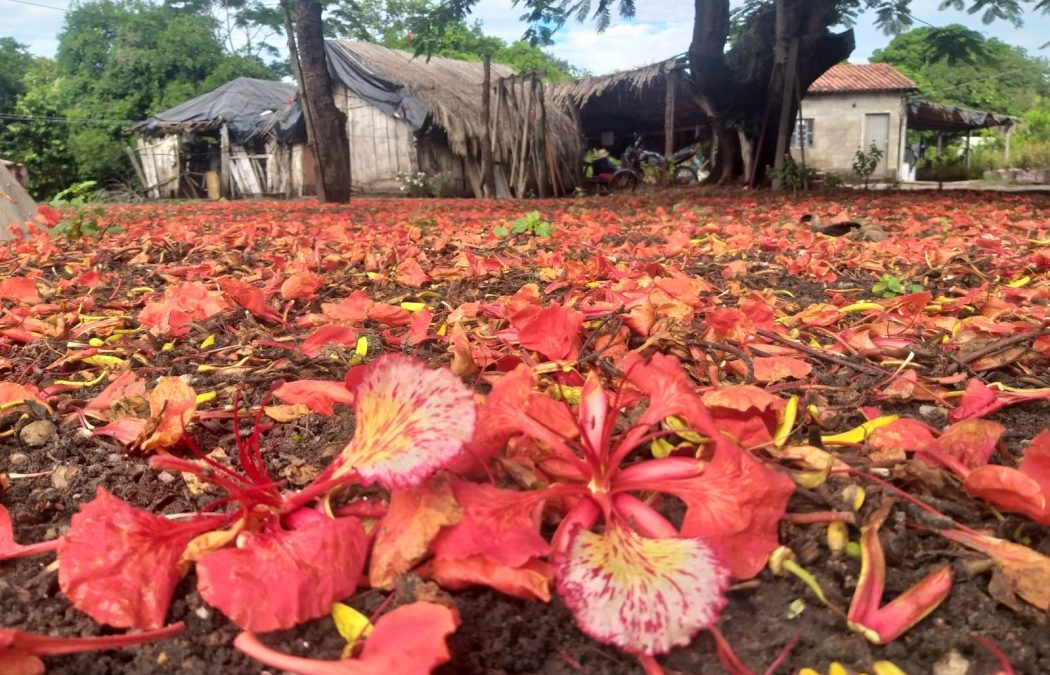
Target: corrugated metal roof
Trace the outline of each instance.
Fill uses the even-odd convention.
[[[888,64],[876,63],[872,64],[839,64],[832,67],[812,84],[806,92],[811,94],[862,92],[889,91],[911,91],[918,88],[914,82]]]

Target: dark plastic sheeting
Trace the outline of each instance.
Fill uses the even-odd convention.
[[[916,130],[927,131],[955,132],[994,127],[1009,126],[1013,124],[1013,119],[1008,116],[995,113],[976,111],[943,104],[934,103],[917,97],[908,99],[908,128]]]
[[[355,95],[389,115],[402,118],[408,122],[414,133],[421,134],[427,129],[429,113],[425,105],[401,84],[376,70],[344,44],[328,39],[325,43],[326,57],[330,77],[346,86]],[[306,135],[304,119],[300,101],[296,99],[295,103],[277,122],[274,128],[279,141],[288,144],[305,141]]]
[[[246,143],[269,131],[291,107],[296,94],[296,86],[278,82],[242,77],[233,80],[209,92],[153,116],[135,126],[135,130],[145,133],[155,133],[169,131],[171,127],[182,125],[216,128],[225,123],[233,142],[240,144]]]

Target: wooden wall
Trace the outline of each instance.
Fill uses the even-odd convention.
[[[151,199],[177,197],[179,191],[180,163],[180,147],[178,135],[169,135],[156,138],[138,138],[137,149],[145,183],[144,188]]]
[[[352,186],[356,192],[398,192],[400,187],[396,177],[399,171],[411,173],[419,170],[415,141],[410,126],[404,121],[388,115],[353,94],[344,86],[336,84],[335,99],[337,107],[347,115],[347,132],[350,146]]]

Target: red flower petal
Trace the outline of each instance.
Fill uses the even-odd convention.
[[[259,318],[277,323],[281,322],[281,318],[267,303],[267,297],[262,290],[242,281],[227,277],[218,280],[220,286],[225,294],[238,305],[247,310],[255,316]]]
[[[300,380],[283,384],[273,392],[275,397],[288,404],[305,404],[311,411],[328,416],[334,414],[333,406],[337,403],[352,405],[354,401],[354,396],[346,387],[343,382],[337,382],[317,380]]]
[[[447,369],[430,369],[422,361],[399,354],[389,354],[372,361],[366,368],[355,391],[356,424],[354,437],[337,459],[336,477],[354,470],[366,482],[377,482],[388,488],[417,485],[456,457],[473,434],[476,411],[470,390]]]
[[[453,491],[464,512],[458,523],[442,531],[431,545],[435,555],[441,558],[465,558],[476,555],[482,555],[491,560],[513,567],[521,566],[534,558],[547,555],[550,549],[549,543],[540,535],[540,518],[543,502],[531,494],[513,490],[502,490],[491,485],[460,481],[453,484]]]
[[[23,277],[9,277],[0,282],[0,299],[4,299],[21,304],[38,304],[42,302],[42,299],[33,280]]]
[[[979,419],[969,419],[951,424],[940,437],[938,437],[932,447],[951,460],[959,463],[961,470],[965,471],[986,465],[1005,429],[1000,423]],[[921,449],[917,452],[916,457],[928,463],[942,464],[935,457]]]
[[[344,346],[355,345],[357,340],[357,333],[351,328],[346,326],[334,324],[320,327],[301,343],[300,348],[303,354],[311,358],[315,358],[321,354],[325,347],[329,345]]]
[[[280,288],[280,294],[284,300],[308,300],[314,297],[317,291],[324,283],[323,279],[319,276],[310,271],[304,270],[290,275],[282,284]]]
[[[181,575],[177,562],[191,539],[208,527],[206,522],[196,528],[186,525],[176,526],[169,519],[134,508],[99,486],[94,500],[86,504],[72,517],[70,531],[60,541],[58,549],[60,587],[76,607],[98,621],[120,628],[157,628],[163,625],[174,588]]]
[[[444,527],[458,523],[462,517],[462,510],[445,475],[439,474],[419,486],[391,492],[389,509],[378,526],[369,567],[370,583],[375,588],[392,589],[397,578],[419,563],[428,552],[432,541]]]
[[[519,327],[518,338],[522,347],[535,351],[552,360],[561,360],[569,358],[579,347],[579,334],[583,321],[583,314],[577,310],[558,305],[553,305],[537,313],[526,325]]]
[[[729,572],[716,560],[712,551],[699,539],[650,539],[611,522],[602,534],[579,529],[564,553],[553,555],[553,561],[558,590],[582,631],[601,642],[615,645],[629,652],[649,654],[667,653],[672,647],[688,644],[695,633],[714,624],[726,602],[724,594],[729,582]]]
[[[146,392],[146,386],[144,381],[140,379],[134,371],[128,370],[115,379],[98,395],[89,402],[84,409],[85,413],[101,419],[107,419],[107,414],[111,406],[118,401],[129,396],[144,396]]]
[[[229,305],[221,294],[212,291],[198,282],[183,282],[178,285],[168,287],[160,299],[146,304],[139,316],[139,323],[155,335],[163,335],[180,336],[189,331],[188,323],[202,321],[228,308]]]
[[[100,636],[96,637],[66,638],[37,634],[14,629],[0,629],[0,672],[4,675],[42,675],[46,670],[39,656],[52,656],[92,651],[105,650],[140,644],[181,634],[185,626],[180,622],[160,629],[128,634]]]
[[[713,547],[735,578],[748,579],[762,571],[770,552],[779,544],[779,522],[784,516],[788,499],[795,489],[791,479],[772,470],[727,441],[718,443],[714,456],[697,478],[659,482],[650,488],[675,495],[686,503],[687,507],[681,530],[683,536],[700,538]]]
[[[534,558],[519,566],[504,565],[480,555],[457,559],[436,558],[427,566],[425,574],[443,587],[452,590],[461,590],[476,585],[484,585],[511,596],[533,601],[549,602],[551,598],[550,585],[552,578],[552,569],[549,563]]]
[[[417,602],[394,609],[379,620],[367,640],[359,658],[329,661],[300,658],[278,652],[265,646],[250,632],[241,633],[233,643],[239,650],[272,667],[305,675],[428,675],[433,669],[449,660],[450,655],[444,639],[458,627],[459,619],[454,609],[432,603]]]
[[[55,550],[58,546],[59,540],[47,541],[29,545],[21,545],[15,542],[13,533],[12,522],[6,508],[0,504],[0,560],[4,560],[35,555]]]
[[[197,563],[198,589],[202,597],[241,627],[253,631],[268,631],[291,627],[303,621],[327,614],[331,603],[351,595],[356,589],[364,564],[368,541],[363,525],[355,518],[332,519],[319,514],[299,529],[244,535],[236,548],[224,548],[207,554]]]
[[[147,428],[152,428],[153,432],[141,442],[140,447],[142,451],[160,450],[175,446],[185,434],[186,428],[193,418],[196,408],[196,394],[194,389],[175,376],[160,377],[157,384],[148,396],[152,418]]]

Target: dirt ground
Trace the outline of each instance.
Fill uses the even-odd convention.
[[[502,204],[480,217],[469,202],[406,203],[397,200],[359,201],[347,210],[267,203],[198,207],[191,205],[117,207],[111,217],[124,231],[53,254],[46,265],[39,256],[0,259],[0,275],[22,274],[33,261],[54,302],[72,303],[84,290],[59,285],[76,276],[63,266],[92,255],[93,268],[111,274],[90,292],[101,310],[115,297],[128,317],[138,312],[137,287],[159,288],[198,265],[205,280],[209,261],[219,261],[227,271],[274,265],[310,248],[282,240],[346,219],[354,232],[391,225],[400,237],[412,226],[423,232],[422,245],[468,235],[477,256],[503,259],[500,269],[481,278],[436,278],[427,285],[440,311],[512,294],[526,282],[549,283],[534,255],[545,243],[523,239],[495,242],[481,238],[495,220],[533,209],[532,203]],[[692,239],[715,236],[727,219],[754,225],[754,241],[799,227],[797,216],[810,211],[877,222],[889,235],[916,238],[916,223],[956,219],[960,233],[999,213],[994,233],[1022,229],[1029,241],[1047,237],[1050,196],[1011,194],[1006,202],[964,196],[879,194],[812,197],[803,202],[751,196],[677,192],[669,195],[542,203],[538,208],[563,233],[549,246],[564,255],[563,265],[592,263],[596,247],[641,265],[672,264],[719,287],[721,305],[732,306],[743,294],[775,289],[788,313],[844,297],[842,289],[869,288],[879,276],[861,259],[841,266],[834,281],[824,280],[810,268],[789,273],[779,252],[731,242],[741,233],[725,232],[724,247],[662,261],[657,251],[677,227],[693,228]],[[909,674],[927,673],[959,656],[969,668],[936,672],[997,673],[999,660],[975,638],[981,635],[1002,650],[1017,673],[1050,673],[1050,625],[1047,614],[1019,600],[1008,606],[988,592],[994,569],[979,564],[984,558],[916,525],[916,514],[899,506],[880,532],[888,563],[887,599],[906,589],[941,562],[952,564],[954,585],[948,600],[923,622],[887,646],[871,645],[794,577],[775,577],[768,571],[733,586],[719,627],[744,664],[760,673],[795,639],[778,674],[810,667],[825,671],[833,660],[863,672],[876,660],[889,660]],[[193,494],[182,476],[154,470],[116,441],[83,433],[76,411],[101,390],[102,384],[62,394],[51,402],[58,431],[38,448],[19,438],[27,420],[6,412],[0,418],[0,457],[0,472],[12,475],[0,498],[11,514],[16,542],[27,543],[62,537],[73,515],[101,486],[137,507],[168,514],[192,512],[218,496],[218,492]],[[436,672],[447,674],[641,674],[637,660],[582,635],[562,601],[526,602],[482,587],[451,593],[463,623],[449,640],[453,659]],[[201,600],[191,571],[177,588],[167,619],[186,622],[186,632],[175,638],[122,650],[47,658],[48,673],[79,675],[127,673],[259,673],[266,670],[231,646],[239,628]],[[264,330],[231,310],[192,326],[170,351],[157,350],[159,340],[142,338],[135,348],[150,356],[143,375],[193,375],[196,391],[235,386],[248,406],[256,405],[275,379],[342,379],[346,363],[265,346],[254,351],[255,370],[230,375],[199,372],[201,340],[214,334],[214,349],[235,345]],[[60,591],[51,555],[0,562],[0,626],[70,637],[116,633],[74,608]],[[295,486],[307,483],[353,435],[353,412],[341,406],[331,418],[311,415],[266,429],[262,446],[269,471]],[[1050,529],[975,501],[949,475],[933,484],[909,460],[893,468],[891,482],[972,528],[996,532],[1050,556]],[[840,365],[815,360],[806,384],[822,386],[828,408],[840,410],[839,431],[863,422],[858,409],[870,405],[943,428],[949,407],[924,401],[877,400],[874,377]],[[831,604],[846,609],[857,583],[860,560],[827,551],[824,526],[781,522],[781,540],[819,581]],[[982,274],[937,274],[880,244],[856,242],[879,261],[894,256],[893,273],[921,280],[934,297],[1024,274],[1009,250],[969,249],[966,260]],[[66,353],[69,333],[3,345],[4,379],[47,388],[58,374],[43,367]],[[1023,445],[1050,425],[1050,401],[1013,405],[987,417],[1007,428],[993,461],[1006,463],[1023,452]],[[337,659],[345,644],[326,616],[264,637],[264,642],[290,654]],[[390,280],[368,283],[356,263],[330,271],[317,298],[292,310],[303,315],[357,287],[393,302],[417,297],[419,290]],[[723,672],[711,635],[704,633],[659,660],[669,674]],[[834,476],[818,488],[798,488],[789,505],[789,514],[841,509],[841,490],[857,480]],[[980,374],[985,380],[1032,388],[1028,375],[1047,380],[1046,358],[1012,362]],[[191,433],[204,450],[233,447],[233,427],[227,419],[196,422]],[[215,233],[239,222],[258,228],[260,239],[250,245],[219,237],[214,245],[201,245],[200,232]],[[438,367],[453,360],[443,343],[431,342],[410,350]],[[366,614],[379,608],[387,594],[368,589],[345,601]],[[431,268],[454,266],[461,249],[453,243],[430,257]],[[891,494],[871,483],[860,521]],[[728,283],[721,270],[733,260],[746,260],[747,272]],[[291,326],[270,330],[268,339],[299,338],[307,331]],[[682,331],[697,336],[707,328],[701,310]],[[863,467],[863,452],[849,447],[839,454],[846,462]],[[802,423],[792,434],[801,441],[825,432]],[[948,368],[948,363],[925,359],[923,369]],[[382,338],[386,326],[367,325],[368,334]],[[412,589],[405,588],[393,603],[411,602]],[[660,507],[673,517],[677,507],[670,499]],[[1046,270],[1034,274],[1038,284],[1047,285]],[[688,209],[688,223],[673,224]],[[178,226],[159,225],[170,217]]]

